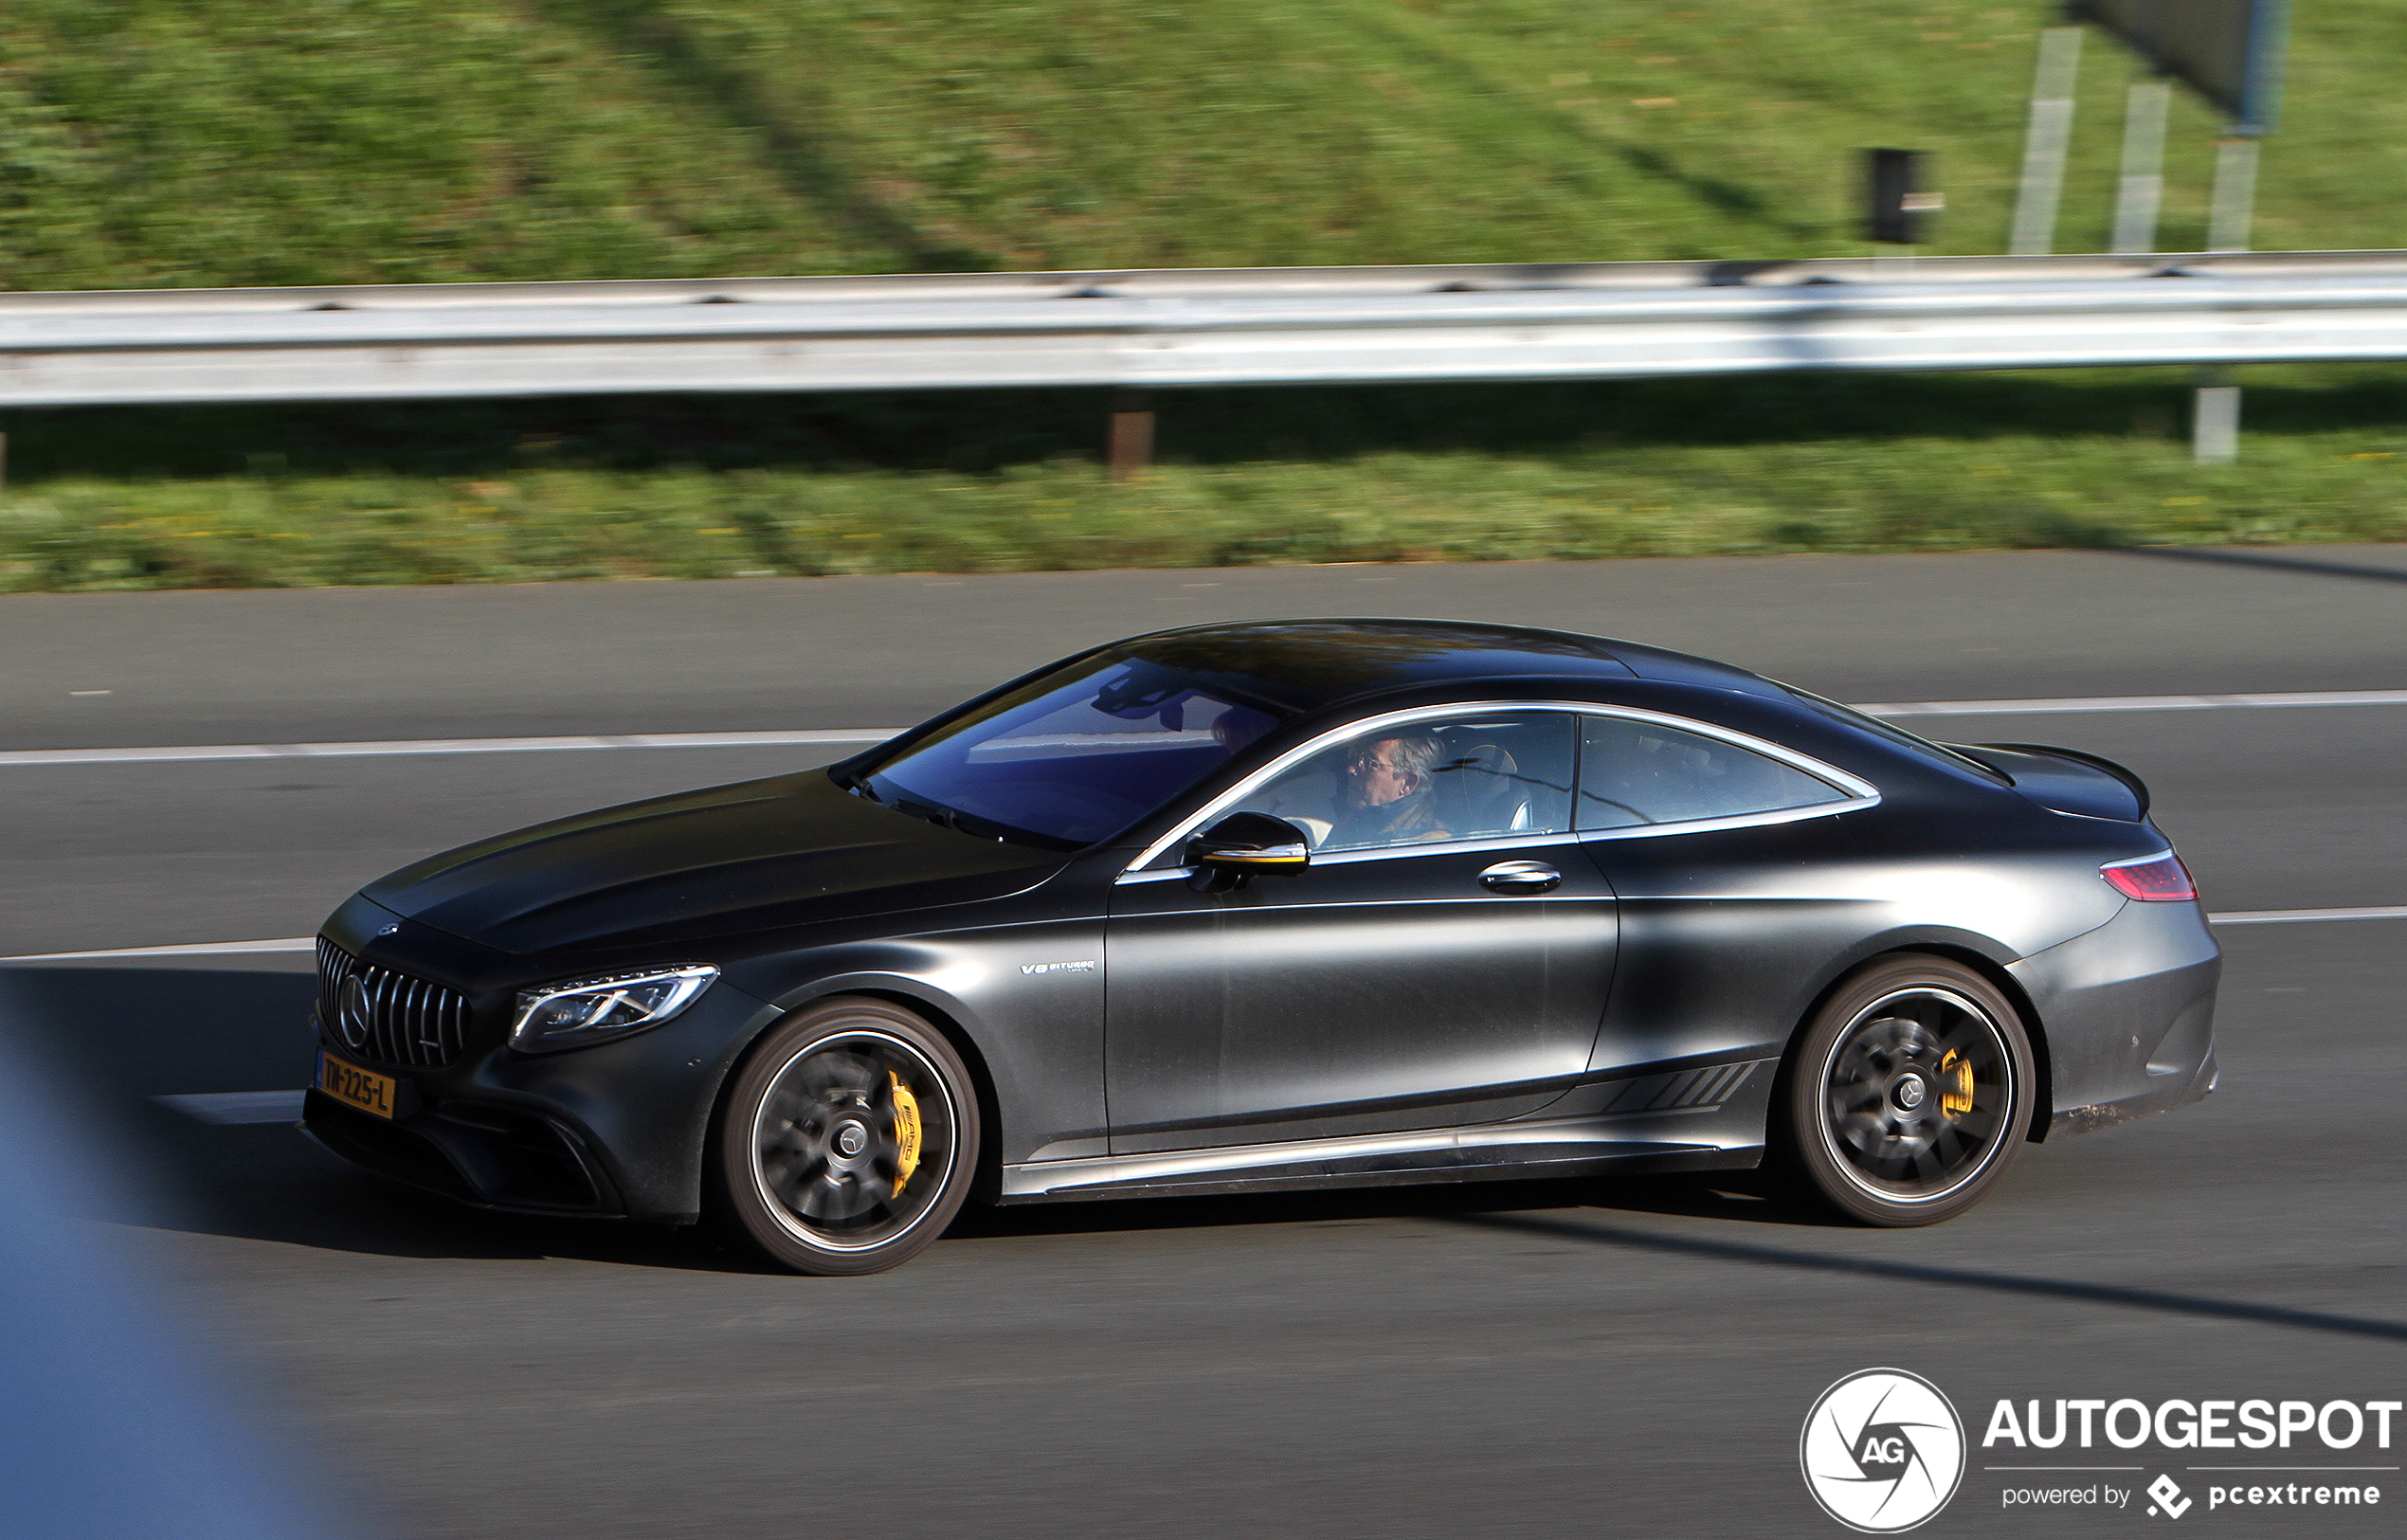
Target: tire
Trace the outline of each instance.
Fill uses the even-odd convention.
[[[2037,1080],[2027,1033],[2015,1006],[1977,971],[1944,958],[1908,954],[1879,960],[1844,983],[1816,1014],[1784,1065],[1773,1140],[1791,1187],[1867,1226],[1906,1227],[1938,1223],[1969,1208],[2002,1176],[2026,1139]]]
[[[967,1065],[946,1038],[915,1012],[879,1001],[853,998],[821,1001],[794,1014],[762,1039],[737,1077],[716,1132],[715,1163],[726,1218],[742,1237],[781,1265],[807,1275],[855,1277],[898,1266],[941,1235],[958,1212],[976,1176],[981,1132],[977,1097]]]

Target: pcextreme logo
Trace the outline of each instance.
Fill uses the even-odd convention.
[[[1914,1529],[1941,1512],[1957,1492],[1965,1469],[1967,1453],[1964,1428],[1951,1403],[1933,1384],[1909,1371],[1873,1368],[1845,1377],[1823,1391],[1807,1415],[1800,1444],[1801,1468],[1807,1487],[1823,1510],[1846,1527],[1866,1533],[1895,1533]]]

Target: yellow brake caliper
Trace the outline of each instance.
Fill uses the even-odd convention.
[[[894,1131],[898,1149],[893,1196],[899,1196],[913,1176],[919,1161],[923,1134],[920,1112],[915,1096],[901,1083],[897,1075],[890,1070],[894,1114]],[[1969,1078],[1968,1072],[1965,1080],[1968,1097]]]
[[[1954,1049],[1949,1049],[1942,1060],[1938,1070],[1942,1078],[1942,1113],[1951,1122],[1972,1110],[1974,1102],[1974,1081],[1970,1063]]]

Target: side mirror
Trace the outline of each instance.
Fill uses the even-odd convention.
[[[1212,891],[1228,891],[1252,873],[1301,869],[1310,863],[1310,841],[1302,829],[1288,821],[1259,812],[1237,812],[1220,821],[1192,839],[1185,850],[1185,863],[1199,868],[1206,879],[1202,885]]]

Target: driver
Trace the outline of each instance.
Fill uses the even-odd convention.
[[[1437,818],[1431,792],[1431,771],[1444,750],[1436,737],[1409,734],[1367,739],[1354,746],[1345,765],[1345,783],[1337,797],[1336,817],[1324,843],[1335,848],[1376,846],[1450,839],[1450,830]]]

